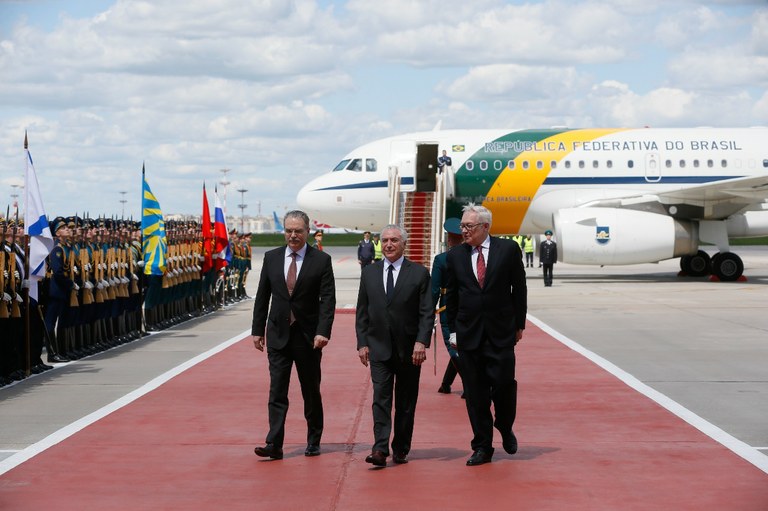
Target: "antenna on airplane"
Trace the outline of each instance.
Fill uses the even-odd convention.
[[[442,119],[437,122],[432,131],[441,131]]]

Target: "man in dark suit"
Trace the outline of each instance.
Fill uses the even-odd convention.
[[[265,254],[254,305],[252,329],[252,339],[259,352],[264,350],[266,329],[266,343],[270,375],[270,386],[268,407],[269,429],[264,447],[256,447],[254,451],[259,456],[282,460],[286,416],[288,408],[288,391],[292,366],[295,362],[304,402],[304,414],[308,425],[306,456],[320,455],[320,442],[323,429],[323,410],[320,389],[322,348],[328,345],[335,313],[335,282],[330,255],[311,247],[306,243],[309,233],[309,218],[303,211],[289,211],[283,221],[286,245],[269,251]]]
[[[486,207],[470,204],[465,206],[460,226],[465,243],[448,252],[447,261],[448,282],[446,299],[448,324],[451,332],[451,342],[456,345],[459,355],[460,372],[464,384],[467,410],[474,435],[471,444],[474,454],[466,461],[469,466],[484,464],[491,461],[494,450],[492,444],[494,426],[500,431],[504,450],[511,455],[517,451],[517,440],[512,430],[516,413],[517,383],[515,379],[515,346],[522,337],[527,311],[527,294],[526,279],[519,245],[512,241],[489,236],[492,214]],[[494,407],[495,419],[490,412],[491,402]]]
[[[358,355],[363,364],[370,367],[373,391],[374,442],[371,453],[364,461],[378,467],[386,466],[386,460],[389,455],[389,440],[392,427],[392,413],[393,392],[395,404],[394,433],[391,445],[395,464],[406,463],[411,445],[421,366],[426,359],[426,348],[429,347],[434,318],[429,272],[426,268],[403,257],[408,235],[400,226],[388,225],[382,230],[381,239],[384,259],[366,267],[362,270],[356,313],[356,328]]]

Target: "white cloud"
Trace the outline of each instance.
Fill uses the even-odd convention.
[[[331,167],[353,147],[393,133],[432,128],[441,120],[443,128],[651,125],[768,125],[768,10],[763,3],[678,0],[547,1],[461,0],[351,0],[344,2],[261,0],[252,2],[193,0],[183,2],[118,0],[111,7],[82,18],[65,13],[51,29],[20,19],[7,24],[0,46],[0,194],[9,195],[9,181],[23,176],[22,139],[27,129],[47,210],[56,214],[71,214],[85,198],[92,214],[119,212],[120,191],[139,190],[141,162],[146,162],[149,182],[166,212],[198,212],[202,180],[212,184],[220,178],[219,168],[232,168],[229,179],[249,189],[247,200],[262,200],[266,212],[293,203],[298,185]],[[138,196],[129,193],[127,206],[138,216]],[[368,69],[382,70],[373,80],[366,75]]]

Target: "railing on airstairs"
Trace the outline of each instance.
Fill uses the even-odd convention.
[[[436,184],[434,192],[423,192],[401,191],[399,171],[397,167],[390,167],[388,188],[390,196],[390,206],[389,223],[403,226],[410,233],[405,255],[411,260],[430,268],[435,255],[443,251],[445,247],[443,225],[445,217],[446,189],[452,189],[450,181],[452,174],[452,169],[448,168],[443,172],[435,175]]]

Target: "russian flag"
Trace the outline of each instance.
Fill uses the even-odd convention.
[[[215,190],[214,234],[214,248],[213,257],[216,271],[228,265],[227,254],[229,247],[228,233],[224,211],[222,207],[221,202],[216,189]]]

